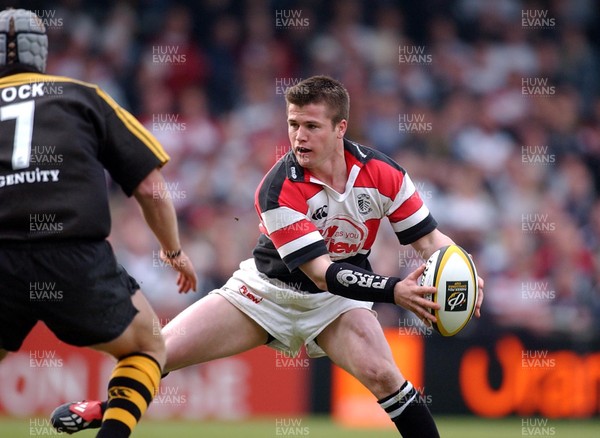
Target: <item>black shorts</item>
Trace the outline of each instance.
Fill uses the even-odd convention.
[[[118,337],[129,325],[138,311],[133,305],[131,297],[140,287],[117,262],[110,244],[106,241],[95,242],[38,244],[28,243],[0,244],[0,348],[10,351],[17,351],[32,328],[40,319],[62,341],[75,346],[87,346],[110,341]]]

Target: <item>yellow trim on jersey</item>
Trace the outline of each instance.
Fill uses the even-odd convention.
[[[62,76],[49,75],[38,73],[18,73],[20,74],[10,75],[0,79],[0,88],[11,86],[16,86],[26,84],[33,82],[66,82],[73,83],[94,89],[99,96],[111,107],[117,116],[131,133],[135,135],[140,141],[146,145],[161,162],[164,165],[170,158],[156,138],[134,117],[127,111],[118,105],[107,93],[100,89],[97,85]]]
[[[114,110],[116,114],[126,127],[148,147],[164,165],[169,159],[169,157],[158,141],[141,123],[128,112],[118,105],[109,95],[96,86],[96,91],[99,96],[104,99],[109,106]]]
[[[74,79],[62,76],[42,74],[40,73],[29,72],[25,73],[20,73],[6,76],[0,79],[0,87],[19,85],[35,82],[67,82],[74,83],[91,88],[97,88],[97,85]]]

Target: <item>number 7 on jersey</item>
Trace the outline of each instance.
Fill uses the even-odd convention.
[[[30,159],[35,104],[33,100],[17,103],[0,107],[0,121],[16,119],[13,147],[12,160],[12,170],[23,169],[29,167]]]

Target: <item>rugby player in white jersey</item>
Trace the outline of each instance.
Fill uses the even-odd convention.
[[[353,375],[376,397],[404,438],[427,438],[439,436],[435,423],[426,405],[419,402],[417,391],[396,366],[381,326],[371,308],[374,302],[386,302],[404,307],[425,321],[436,321],[430,310],[440,306],[423,297],[436,289],[419,285],[418,278],[423,272],[424,264],[404,279],[377,275],[372,272],[368,257],[381,220],[387,217],[401,245],[412,245],[426,260],[435,250],[454,242],[441,232],[404,169],[380,152],[345,139],[349,113],[349,96],[342,84],[327,76],[314,76],[290,88],[286,94],[288,131],[291,149],[267,174],[256,191],[255,205],[260,221],[260,235],[251,259],[245,260],[222,288],[213,291],[175,317],[163,330],[167,351],[166,372],[236,354],[266,344],[294,355],[304,345],[310,357],[327,355],[333,362]],[[59,410],[77,419],[80,403],[64,404]],[[480,292],[475,314],[479,318],[484,282],[479,279]],[[183,330],[188,336],[178,336]]]

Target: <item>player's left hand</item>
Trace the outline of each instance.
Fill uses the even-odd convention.
[[[172,258],[167,257],[161,249],[160,254],[161,260],[165,263],[170,266],[178,272],[177,284],[179,288],[178,293],[186,293],[191,290],[196,291],[198,281],[194,266],[188,256],[182,251],[178,257]]]
[[[435,287],[421,286],[418,279],[423,275],[425,268],[425,264],[423,264],[404,279],[396,284],[394,288],[394,298],[396,304],[412,312],[425,324],[430,326],[432,322],[438,322],[432,311],[440,308],[439,304],[425,297],[428,295],[433,295],[436,291]]]

